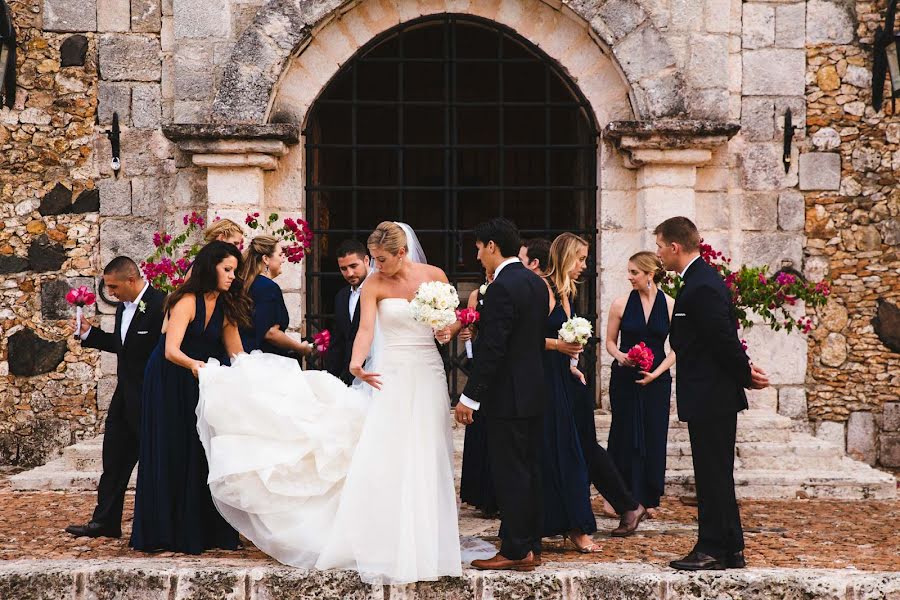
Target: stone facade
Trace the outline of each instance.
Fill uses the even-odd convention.
[[[808,341],[807,399],[810,418],[820,422],[819,430],[846,437],[848,453],[869,463],[894,468],[900,467],[900,438],[895,415],[900,395],[900,353],[887,345],[888,316],[880,333],[874,321],[881,301],[885,312],[900,303],[900,121],[889,100],[877,114],[871,106],[871,46],[875,29],[883,23],[886,2],[827,3],[822,1],[810,4],[808,21],[821,25],[814,38],[808,39],[806,83],[807,115],[811,148],[809,156],[828,157],[828,162],[817,162],[818,171],[807,176],[820,184],[803,188],[804,175],[801,162],[801,189],[805,190],[807,244],[805,250],[806,274],[813,280],[827,278],[835,282],[830,302],[818,312],[818,326]]]
[[[754,359],[772,374],[773,388],[751,396],[753,408],[782,413],[804,427],[809,417],[830,423],[819,430],[866,460],[899,454],[891,445],[900,428],[882,416],[882,407],[897,402],[897,358],[880,345],[871,321],[879,298],[896,303],[897,195],[890,196],[899,159],[897,121],[866,108],[869,55],[860,47],[877,22],[886,2],[690,0],[222,0],[12,0],[20,46],[18,105],[0,112],[0,211],[0,287],[4,336],[0,351],[0,384],[13,391],[0,402],[0,461],[32,465],[71,440],[97,432],[114,383],[114,360],[80,348],[66,333],[67,308],[54,302],[64,280],[96,283],[103,264],[119,252],[141,258],[150,253],[152,231],[171,225],[188,210],[241,219],[247,210],[274,210],[285,216],[302,216],[306,208],[302,129],[310,107],[337,70],[362,46],[399,23],[443,12],[467,13],[507,25],[556,61],[588,100],[602,137],[599,148],[598,239],[600,333],[613,298],[626,292],[625,259],[636,250],[653,247],[652,229],[661,219],[681,213],[695,219],[707,240],[738,262],[769,265],[775,271],[787,261],[813,279],[832,278],[838,285],[814,336],[772,334],[758,326],[746,333]],[[37,344],[66,342],[62,360],[51,368],[9,356],[9,348]],[[293,325],[303,330],[302,271],[294,268],[279,280],[286,292]],[[115,112],[121,125],[122,171],[114,178],[107,136]],[[782,164],[783,116],[790,108],[796,128],[787,173]],[[601,390],[608,378],[609,357],[601,354]],[[106,326],[110,328],[112,306],[100,304]],[[841,424],[858,411],[849,430]]]

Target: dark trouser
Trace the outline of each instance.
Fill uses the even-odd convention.
[[[595,487],[619,515],[637,508],[638,504],[632,496],[608,452],[594,440],[582,439],[582,450],[587,464],[589,477]]]
[[[139,435],[136,428],[125,418],[122,398],[113,398],[106,420],[102,451],[103,470],[98,487],[98,500],[92,520],[108,527],[117,528],[121,527],[124,498],[130,477],[138,460],[139,446]]]
[[[688,421],[697,495],[699,532],[695,550],[720,559],[744,549],[743,533],[735,493],[733,475],[737,414]]]
[[[543,495],[541,461],[541,450],[543,442],[543,418],[539,417],[511,419],[489,417],[487,421],[487,440],[489,461],[497,503],[502,520],[501,524],[502,540],[500,554],[508,559],[521,560],[533,549],[539,549],[543,526]]]

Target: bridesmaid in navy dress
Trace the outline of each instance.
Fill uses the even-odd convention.
[[[283,250],[278,239],[268,235],[254,237],[244,253],[239,277],[253,303],[252,316],[253,327],[241,329],[241,339],[244,351],[248,353],[254,350],[286,356],[293,352],[305,356],[312,354],[314,348],[308,342],[297,340],[286,334],[289,324],[289,316],[281,288],[274,280],[281,274],[285,260]]]
[[[607,330],[607,350],[614,359],[610,382],[610,397],[612,420],[608,442],[608,450],[636,499],[649,510],[657,508],[664,491],[667,438],[672,380],[669,370],[676,360],[673,352],[666,356],[664,344],[669,332],[674,300],[658,289],[657,284],[666,272],[655,253],[645,251],[633,255],[628,261],[628,277],[633,289],[629,295],[616,299],[611,306]],[[654,362],[649,371],[642,371],[627,358],[627,351],[642,341],[654,353]]]
[[[238,533],[217,513],[207,485],[208,465],[197,431],[195,410],[199,397],[198,372],[210,357],[228,365],[228,357],[243,351],[237,326],[249,326],[250,302],[236,276],[242,257],[233,244],[215,241],[206,245],[196,257],[190,279],[169,296],[164,307],[168,320],[161,338],[146,367],[142,406],[139,463],[131,547],[144,552],[169,551],[198,554],[210,548],[237,549],[239,544]]]
[[[559,329],[572,315],[572,301],[576,294],[576,281],[585,268],[588,250],[588,243],[574,234],[562,234],[552,243],[546,280],[551,291],[549,313],[546,321],[544,369],[549,395],[544,415],[544,443],[542,451],[544,498],[544,537],[564,535],[583,553],[597,552],[601,550],[591,537],[597,528],[590,500],[590,483],[587,463],[584,456],[576,422],[577,398],[584,388],[583,375],[572,367],[570,359],[578,357],[582,351],[581,345],[563,342],[558,336]]]
[[[486,428],[481,411],[475,411],[473,422],[465,428],[465,433],[460,486],[460,498],[462,502],[479,509],[484,518],[495,518],[498,510],[493,488],[493,482],[488,464]],[[486,284],[470,294],[467,306],[480,311],[483,300],[483,292],[493,279],[493,272],[488,272]],[[460,331],[458,338],[461,342],[473,339],[477,332],[478,324],[474,324]]]

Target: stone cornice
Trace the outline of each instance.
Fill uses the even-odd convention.
[[[712,150],[724,144],[740,130],[740,124],[734,123],[700,120],[666,120],[653,121],[617,121],[609,123],[604,129],[603,136],[612,141],[614,145],[626,153],[632,167],[647,164],[700,165],[711,159]]]
[[[234,168],[249,167],[273,170],[277,168],[278,162],[277,158],[288,154],[288,146],[298,143],[300,134],[299,127],[293,124],[280,123],[263,125],[241,124],[190,124],[168,125],[163,127],[163,133],[170,139],[176,142],[181,151],[192,154],[192,163],[198,166],[220,168]]]
[[[218,141],[229,140],[233,141],[266,140],[275,140],[290,144],[296,144],[300,138],[300,129],[298,125],[290,123],[277,123],[273,124],[181,124],[165,125],[162,129],[164,134],[168,139],[178,142],[189,140],[201,140]]]

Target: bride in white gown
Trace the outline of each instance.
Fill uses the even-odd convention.
[[[361,319],[350,368],[358,380],[349,388],[324,371],[302,371],[295,361],[271,354],[238,355],[229,368],[211,364],[200,371],[200,400],[197,408],[198,428],[209,462],[209,483],[214,501],[224,518],[263,551],[285,564],[307,568],[357,570],[366,582],[399,584],[461,575],[461,554],[453,474],[449,398],[442,359],[434,344],[435,332],[412,318],[408,304],[421,282],[447,279],[442,270],[427,264],[412,230],[404,224],[385,222],[368,238],[377,271],[367,278],[360,300]],[[493,555],[494,548],[484,542],[469,558]],[[449,332],[438,332],[439,341],[448,341]]]

